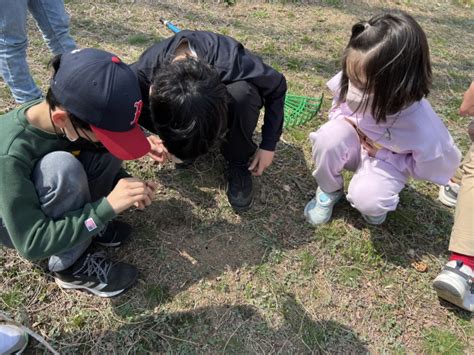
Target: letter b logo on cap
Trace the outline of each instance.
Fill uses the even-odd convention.
[[[140,100],[134,103],[135,111],[134,118],[130,123],[130,125],[133,125],[138,123],[138,120],[140,116],[143,104],[143,102],[144,101]]]

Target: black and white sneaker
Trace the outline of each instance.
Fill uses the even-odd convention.
[[[138,277],[138,270],[132,265],[120,262],[113,262],[107,258],[106,253],[102,252],[88,253],[85,254],[69,268],[63,271],[53,273],[57,284],[64,289],[81,289],[86,290],[100,297],[111,297],[119,295],[134,284]]]
[[[132,231],[132,227],[127,223],[117,220],[113,220],[108,223],[106,228],[95,237],[94,242],[102,246],[109,247],[117,247],[123,244],[130,239]]]

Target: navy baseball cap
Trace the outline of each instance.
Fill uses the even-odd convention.
[[[90,125],[91,129],[99,140],[113,155],[122,160],[130,160],[137,159],[150,152],[150,144],[139,126],[138,122],[143,104],[138,80],[132,70],[115,55],[105,51],[91,48],[84,48],[65,53],[61,56],[60,66],[51,81],[51,91],[63,108]]]

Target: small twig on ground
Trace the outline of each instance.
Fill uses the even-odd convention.
[[[235,334],[240,328],[241,326],[247,322],[247,320],[246,320],[240,324],[232,333],[226,342],[226,343],[222,351],[222,354],[225,354],[225,351],[230,341]]]
[[[161,337],[170,339],[179,341],[184,342],[198,346],[201,346],[201,344],[188,340],[171,336],[163,334],[164,333],[156,333],[157,335]]]

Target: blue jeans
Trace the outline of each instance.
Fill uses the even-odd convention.
[[[69,17],[64,8],[64,0],[0,0],[0,73],[6,83],[9,87],[16,102],[21,103],[40,98],[42,94],[30,74],[28,64],[26,60],[27,36],[27,11],[29,10],[38,25],[49,48],[55,55],[75,49],[76,45],[69,33]]]
[[[81,152],[78,158],[67,152],[61,151],[56,151],[46,155],[36,163],[31,178],[35,185],[42,211],[45,215],[54,219],[61,218],[66,212],[80,209],[87,203],[108,195],[114,187],[122,162],[109,153]],[[90,245],[91,240],[87,240],[57,255],[51,256],[48,264],[50,271],[58,272],[66,269],[74,264]],[[11,240],[5,227],[3,227],[0,218],[0,242],[9,247],[13,247]]]

